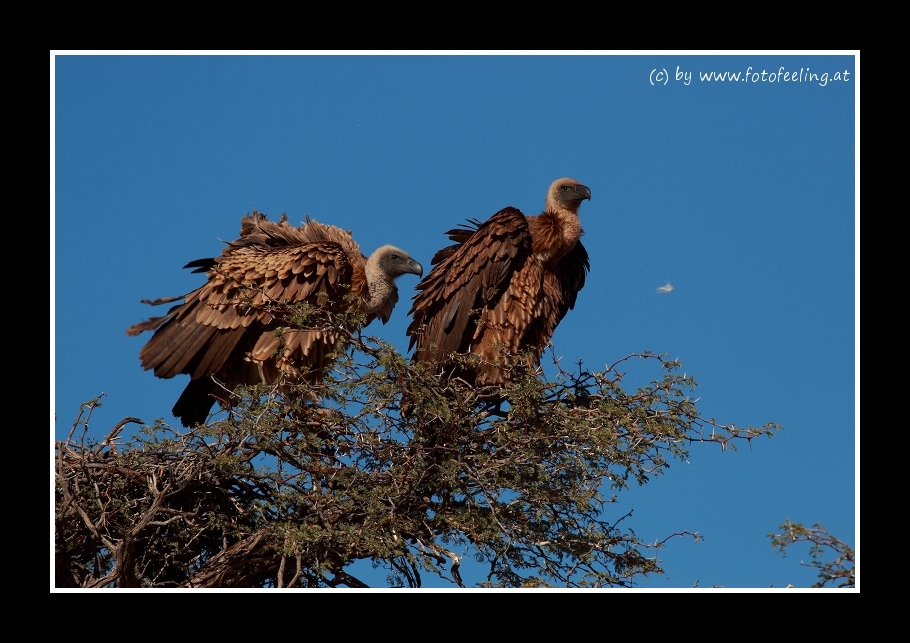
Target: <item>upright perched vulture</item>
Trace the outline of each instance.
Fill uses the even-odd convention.
[[[187,373],[191,379],[172,410],[186,427],[205,422],[216,399],[230,407],[229,393],[239,384],[273,383],[283,371],[310,383],[322,378],[329,365],[327,357],[337,345],[338,335],[330,329],[299,330],[283,327],[278,305],[305,301],[324,313],[338,314],[351,308],[366,315],[368,323],[377,317],[386,323],[399,297],[395,279],[408,272],[422,277],[423,268],[405,252],[390,245],[382,246],[367,258],[347,231],[308,219],[301,228],[288,224],[283,216],[279,222],[269,221],[266,216],[255,211],[241,220],[240,237],[226,246],[219,257],[192,261],[184,267],[207,273],[207,283],[183,296],[143,302],[155,305],[183,300],[166,314],[132,326],[126,331],[130,337],[152,329],[155,333],[139,353],[142,365],[164,379]]]
[[[518,352],[528,351],[530,358],[528,366],[536,366],[557,325],[575,304],[577,295],[584,285],[589,265],[588,254],[579,239],[582,233],[578,212],[581,201],[591,198],[591,190],[574,179],[562,178],[552,183],[547,193],[544,212],[535,216],[526,216],[514,207],[503,208],[483,223],[476,220],[446,233],[455,244],[437,252],[432,260],[433,270],[418,284],[410,314],[414,318],[407,331],[410,338],[409,350],[416,345],[415,360],[440,364],[440,371],[446,371],[446,360],[452,353],[475,354],[480,360],[473,368],[448,367],[450,372],[476,385],[506,385],[511,380],[510,369]]]

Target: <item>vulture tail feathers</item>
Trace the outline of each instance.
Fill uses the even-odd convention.
[[[222,397],[228,395],[220,386],[209,377],[197,379],[191,380],[179,397],[172,410],[173,415],[181,420],[182,424],[187,427],[192,427],[196,425],[205,423],[213,406],[217,400],[215,396]]]

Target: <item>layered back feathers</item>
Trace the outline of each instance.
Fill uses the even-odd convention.
[[[353,307],[356,312],[367,313],[367,324],[378,314],[386,321],[398,296],[393,279],[404,272],[416,272],[420,266],[399,249],[404,269],[386,277],[392,288],[385,287],[385,300],[369,307],[370,289],[366,273],[367,259],[348,232],[308,219],[302,227],[295,227],[283,220],[274,223],[256,211],[242,219],[240,237],[227,245],[219,257],[194,261],[186,266],[207,274],[207,283],[184,296],[148,302],[155,305],[184,299],[164,315],[128,328],[128,336],[155,329],[155,333],[139,353],[142,365],[164,379],[187,373],[192,379],[172,411],[187,427],[205,421],[216,398],[230,406],[229,394],[237,385],[274,382],[282,371],[312,383],[322,377],[329,365],[328,358],[338,343],[337,333],[330,328],[291,329],[282,324],[283,305],[306,301],[323,314],[337,315]]]

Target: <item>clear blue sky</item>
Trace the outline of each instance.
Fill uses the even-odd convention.
[[[65,438],[83,400],[107,394],[91,425],[103,434],[125,416],[166,420],[187,379],[159,380],[139,366],[138,353],[148,336],[127,338],[125,328],[158,312],[139,300],[186,293],[201,284],[201,276],[180,268],[188,261],[216,255],[238,233],[240,217],[254,209],[299,223],[306,215],[351,230],[366,254],[386,242],[402,247],[428,268],[434,252],[449,243],[443,232],[470,218],[484,219],[508,205],[536,215],[551,180],[570,175],[591,187],[593,198],[580,209],[592,269],[583,292],[552,338],[557,354],[595,370],[630,353],[648,350],[680,358],[699,383],[700,410],[723,423],[784,425],[778,437],[730,453],[714,445],[692,445],[690,457],[644,487],[622,493],[610,516],[635,510],[628,523],[640,537],[653,541],[680,530],[698,531],[705,541],[673,540],[660,554],[667,574],[639,584],[650,588],[809,586],[817,576],[799,565],[805,547],[784,558],[773,553],[767,536],[786,518],[809,525],[816,522],[855,546],[858,522],[858,55],[421,56],[297,55],[132,56],[51,55],[51,433]],[[402,299],[387,326],[375,323],[369,330],[406,351],[407,312],[417,277],[401,277]],[[741,73],[739,81],[700,80],[707,72]],[[365,581],[381,585],[384,577],[365,566],[358,569]],[[483,580],[476,566],[463,571],[468,583]],[[655,290],[669,281],[672,293]]]

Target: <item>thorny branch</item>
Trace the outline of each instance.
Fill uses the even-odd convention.
[[[237,388],[234,409],[216,416],[206,425],[181,433],[160,422],[122,438],[125,425],[142,422],[127,417],[95,443],[88,433],[88,421],[100,398],[84,404],[66,440],[56,445],[56,585],[63,587],[364,587],[346,568],[361,559],[388,569],[390,584],[419,587],[426,572],[463,587],[460,565],[466,555],[488,565],[487,586],[631,586],[645,576],[662,572],[657,554],[671,536],[700,536],[683,531],[652,543],[642,542],[625,524],[630,515],[610,518],[612,494],[666,472],[672,461],[685,459],[692,445],[712,442],[726,448],[762,435],[771,437],[779,427],[770,423],[758,428],[719,424],[697,412],[692,376],[678,374],[679,362],[652,354],[632,354],[598,372],[567,372],[556,363],[556,378],[545,382],[539,370],[519,373],[510,389],[472,388],[407,361],[389,345],[351,330],[348,320],[329,320],[347,343],[328,378],[316,385],[284,380],[272,386]],[[659,378],[629,392],[619,367],[634,358],[658,366]]]
[[[829,534],[826,528],[817,523],[811,528],[786,520],[779,528],[781,533],[769,535],[772,542],[772,547],[785,556],[788,548],[795,544],[804,542],[809,544],[811,561],[807,563],[801,561],[801,565],[817,569],[820,580],[812,586],[820,588],[830,583],[840,588],[855,588],[855,552],[848,544]],[[834,560],[824,560],[829,555],[834,555]]]

